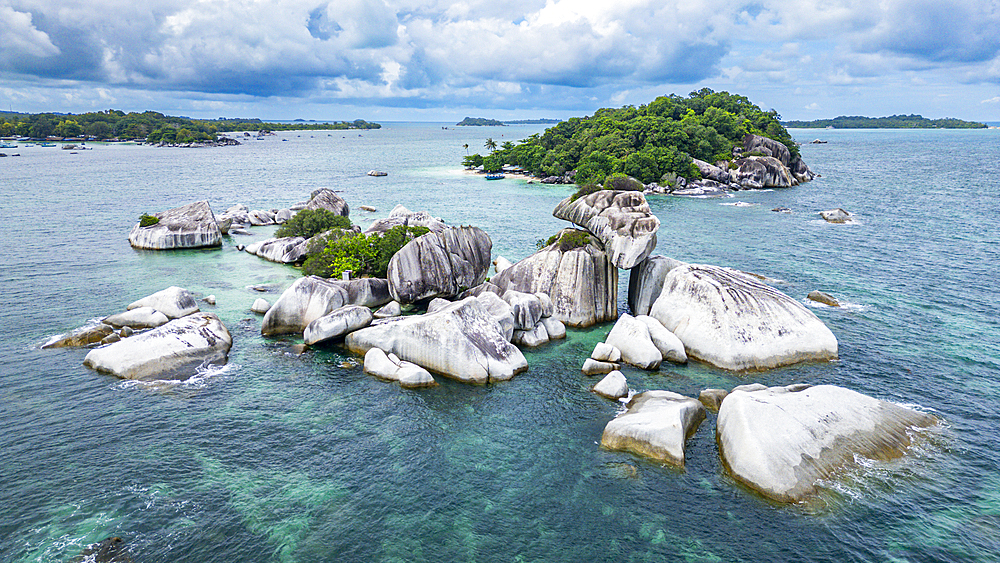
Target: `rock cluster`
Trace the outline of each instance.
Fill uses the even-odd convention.
[[[560,202],[552,213],[555,217],[567,220],[587,230],[600,240],[613,265],[618,268],[628,269],[635,266],[648,257],[656,245],[656,233],[659,227],[659,220],[652,214],[642,192],[601,190],[576,199],[567,198]]]

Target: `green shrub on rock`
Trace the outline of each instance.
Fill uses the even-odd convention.
[[[585,246],[590,241],[590,236],[587,232],[579,230],[570,230],[564,232],[559,238],[559,247],[560,251],[565,252]]]
[[[141,227],[148,227],[159,223],[159,218],[144,213],[140,216],[139,225]]]
[[[347,229],[351,224],[349,218],[321,208],[312,210],[308,209],[301,210],[293,216],[284,224],[276,230],[274,236],[278,238],[299,236],[309,238],[323,232],[336,228]]]
[[[382,234],[374,233],[367,236],[361,233],[350,236],[335,235],[336,231],[324,239],[327,243],[320,249],[310,248],[309,256],[303,265],[303,274],[324,277],[340,277],[344,271],[350,270],[354,277],[370,276],[380,278],[386,278],[388,264],[394,254],[413,238],[429,232],[426,227],[414,227],[396,226]]]
[[[607,178],[604,184],[604,189],[622,191],[643,191],[645,187],[640,181],[621,173],[615,173],[608,177]]]

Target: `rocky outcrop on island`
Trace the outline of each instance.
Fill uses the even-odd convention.
[[[150,380],[184,380],[196,375],[198,368],[225,364],[232,344],[232,336],[216,315],[211,313],[195,313],[172,321],[159,327],[93,350],[87,354],[83,365],[101,372],[109,373],[123,379]]]
[[[222,235],[215,217],[207,201],[200,201],[180,207],[157,213],[152,216],[159,220],[154,224],[145,227],[138,223],[132,228],[128,238],[130,245],[136,248],[158,250],[194,248],[222,246]]]
[[[481,384],[506,380],[527,369],[527,362],[518,348],[508,342],[499,323],[478,297],[468,297],[430,314],[393,318],[376,321],[367,327],[347,335],[345,343],[352,352],[364,354],[372,348],[377,348],[436,373],[465,382]]]
[[[492,241],[484,231],[475,227],[447,228],[439,232],[429,232],[414,239],[402,247],[390,260],[387,271],[390,292],[395,300],[405,304],[435,297],[453,297],[466,290],[484,282],[490,263]]]
[[[367,235],[373,233],[384,233],[396,226],[419,227],[425,227],[429,229],[433,232],[440,232],[448,228],[441,219],[432,217],[428,212],[412,212],[401,204],[394,207],[387,218],[374,221],[363,233]]]
[[[310,275],[296,280],[267,311],[262,321],[261,333],[266,336],[285,334],[302,333],[311,322],[345,305],[362,305],[366,307],[377,307],[390,302],[388,281],[371,277],[354,280],[332,280]]]
[[[349,216],[349,207],[346,201],[331,189],[327,188],[320,188],[312,192],[309,200],[304,209],[316,210],[314,209],[325,209],[339,215],[345,216]]]
[[[817,492],[819,480],[834,477],[843,469],[857,464],[858,457],[880,460],[898,458],[910,447],[912,429],[932,426],[938,421],[932,416],[877,399],[837,386],[792,385],[785,387],[748,386],[734,389],[722,402],[717,419],[717,439],[722,462],[735,479],[773,500],[784,502],[801,501]]]
[[[243,249],[249,253],[274,262],[289,264],[305,261],[309,239],[302,237],[284,237],[282,238],[272,238],[248,245]]]
[[[600,444],[608,449],[625,451],[683,468],[685,461],[685,442],[697,429],[706,416],[705,408],[698,400],[667,391],[649,391],[635,395],[627,404],[627,411],[609,422],[606,426]]]
[[[737,169],[732,172],[733,181],[748,189],[779,188],[787,188],[799,183],[792,175],[791,171],[776,158],[765,156],[751,156],[736,160]]]
[[[652,214],[643,194],[636,191],[623,191],[601,190],[575,199],[567,197],[557,205],[553,212],[555,217],[569,221],[584,228],[600,240],[613,265],[618,268],[628,269],[635,266],[648,257],[656,245],[656,233],[659,227],[659,220]]]
[[[689,264],[671,269],[665,277],[660,295],[652,306],[650,314],[683,342],[687,355],[725,369],[736,370],[752,370],[765,369],[811,360],[829,360],[837,358],[837,340],[827,327],[800,302],[746,274],[732,269],[706,265]]]
[[[539,293],[547,295],[553,303],[554,311],[552,317],[569,326],[584,327],[601,322],[615,320],[618,316],[617,303],[618,270],[611,262],[596,238],[591,236],[584,245],[565,250],[561,249],[558,240],[528,257],[514,264],[491,279],[492,283],[504,291],[511,290],[527,293]],[[576,232],[572,229],[565,229],[559,233]]]

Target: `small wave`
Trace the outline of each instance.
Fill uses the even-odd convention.
[[[839,306],[832,306],[805,298],[800,301],[807,306],[816,309],[827,309],[840,310],[852,312],[865,312],[875,308],[874,305],[868,304],[857,303],[839,300]]]
[[[721,203],[719,204],[725,206],[740,207],[752,207],[760,204],[741,201],[735,202],[727,202]]]
[[[197,368],[196,374],[185,380],[178,380],[174,379],[145,381],[139,380],[123,380],[117,383],[116,387],[123,390],[138,389],[160,390],[169,389],[184,389],[189,390],[204,389],[215,378],[220,376],[234,374],[242,367],[238,364],[230,363],[224,365],[212,365],[205,367],[201,366]]]

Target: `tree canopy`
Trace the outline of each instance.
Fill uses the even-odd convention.
[[[505,164],[520,167],[536,175],[553,176],[576,170],[575,183],[601,183],[615,173],[631,176],[645,183],[658,182],[665,176],[673,174],[690,178],[700,178],[691,158],[712,162],[732,159],[732,148],[742,144],[744,136],[751,133],[774,139],[786,145],[794,156],[799,150],[774,110],[766,111],[754,104],[746,97],[704,88],[685,97],[673,95],[659,97],[646,105],[598,109],[593,116],[569,119],[515,144],[501,146],[489,155]],[[464,161],[467,167],[478,159],[467,157]]]

